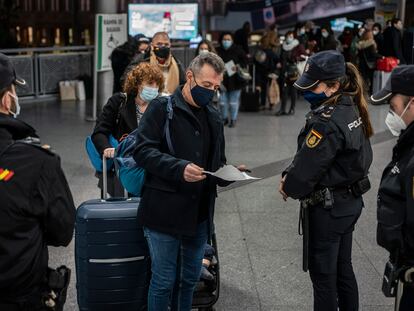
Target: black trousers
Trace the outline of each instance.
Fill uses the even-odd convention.
[[[358,288],[352,265],[352,236],[355,224],[361,213],[362,205],[360,202],[353,212],[344,213],[348,215],[333,216],[332,210],[325,209],[321,206],[315,206],[310,208],[309,215],[309,227],[310,231],[309,240],[309,269],[314,291],[314,311],[337,311],[339,306],[339,311],[357,311],[359,307]]]
[[[287,104],[288,99],[290,98],[291,103],[289,112],[295,109],[297,97],[297,91],[295,87],[293,86],[293,82],[287,82],[283,84],[284,85],[280,88],[281,92],[281,107],[280,109],[282,112],[286,112]]]
[[[404,284],[403,293],[403,295],[400,302],[400,306],[399,311],[410,311],[414,310],[414,284]]]

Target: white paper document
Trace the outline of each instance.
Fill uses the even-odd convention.
[[[203,171],[203,173],[211,175],[222,179],[228,181],[235,181],[252,180],[256,180],[261,178],[259,178],[253,177],[248,175],[247,173],[239,171],[237,168],[231,165],[226,165],[215,172]]]
[[[235,64],[233,60],[228,61],[230,62],[225,63],[225,68],[229,77],[233,76],[236,72],[234,69],[235,68]]]

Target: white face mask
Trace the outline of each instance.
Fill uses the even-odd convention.
[[[323,33],[322,31],[322,35],[325,39],[326,38],[329,36],[329,33],[324,31]]]
[[[386,125],[394,136],[400,136],[402,130],[406,130],[407,126],[403,120],[402,117],[404,115],[408,108],[411,103],[409,103],[405,108],[400,117],[394,111],[390,110],[385,120]]]
[[[9,92],[8,93],[14,100],[16,112],[15,110],[14,112],[9,109],[8,112],[15,118],[20,114],[21,108],[19,104],[19,102],[18,97],[13,94]]]
[[[200,55],[208,54],[209,52],[209,50],[207,49],[200,49],[199,52]]]
[[[379,31],[377,30],[373,30],[373,35],[375,36],[379,34]]]
[[[294,39],[293,37],[287,37],[286,41],[288,45],[289,44],[291,43],[295,40]]]

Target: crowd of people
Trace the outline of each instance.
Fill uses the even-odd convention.
[[[372,94],[373,86],[374,72],[377,68],[377,61],[385,57],[393,57],[397,59],[399,64],[406,64],[402,47],[402,35],[403,25],[401,19],[395,18],[387,22],[385,29],[378,23],[368,20],[361,26],[345,27],[342,33],[336,35],[329,25],[316,26],[313,22],[299,23],[290,31],[280,34],[276,25],[272,25],[264,33],[257,45],[253,49],[249,44],[249,38],[252,32],[249,22],[244,23],[242,28],[234,32],[222,32],[216,45],[207,40],[202,40],[195,51],[198,56],[203,50],[218,54],[227,63],[234,64],[234,72],[249,70],[253,74],[251,64],[255,66],[254,76],[256,90],[260,92],[259,104],[261,109],[268,107],[271,111],[279,101],[281,105],[274,115],[279,116],[295,114],[295,107],[299,94],[293,85],[303,71],[307,58],[321,51],[336,50],[342,53],[346,61],[355,64],[365,81],[368,93]],[[112,63],[114,74],[114,93],[121,91],[122,77],[128,66],[133,66],[143,61],[157,63],[164,73],[164,77],[173,80],[165,82],[165,86],[172,85],[164,92],[170,95],[176,86],[184,82],[184,71],[180,63],[171,52],[171,42],[165,35],[161,42],[159,33],[152,44],[161,47],[157,52],[158,56],[151,57],[151,50],[149,40],[141,35],[136,36],[120,47],[116,49],[112,55]],[[236,123],[243,90],[250,82],[239,74],[234,74],[225,70],[224,80],[220,87],[220,91],[215,98],[224,122],[228,127],[234,127]],[[172,73],[167,73],[166,68],[170,68],[172,62]],[[277,99],[272,99],[269,93],[276,94]],[[163,53],[166,55],[165,62],[161,61]],[[277,85],[271,82],[276,79]]]
[[[358,310],[359,303],[357,282],[352,267],[352,233],[364,205],[362,195],[371,189],[368,176],[373,157],[370,141],[373,131],[368,111],[367,89],[371,88],[375,61],[385,56],[396,57],[401,65],[393,71],[389,83],[371,98],[375,102],[390,101],[390,111],[385,122],[392,133],[400,137],[391,162],[384,171],[378,196],[378,243],[390,252],[392,262],[406,274],[398,276],[405,286],[399,311],[412,310],[414,293],[411,274],[407,274],[414,264],[414,215],[412,211],[414,182],[413,144],[414,116],[414,66],[402,66],[405,62],[401,49],[401,21],[395,18],[382,33],[380,24],[367,23],[359,29],[346,28],[337,39],[328,26],[317,27],[311,22],[296,25],[295,30],[286,32],[282,43],[275,26],[268,28],[253,56],[248,44],[250,24],[246,23],[236,33],[222,32],[217,48],[207,40],[200,41],[195,56],[186,70],[173,54],[168,33],[158,32],[150,40],[142,36],[133,39],[114,51],[112,58],[115,79],[114,93],[103,108],[92,134],[92,140],[102,158],[114,158],[116,151],[109,138],[121,141],[134,130],[138,128],[133,158],[146,172],[145,181],[137,216],[149,248],[152,272],[148,295],[148,311],[191,310],[193,293],[201,274],[209,277],[202,264],[211,261],[213,251],[208,243],[214,231],[214,209],[218,186],[227,186],[231,182],[206,174],[226,165],[224,126],[236,127],[242,91],[250,79],[245,78],[245,68],[253,62],[256,66],[255,77],[262,107],[269,101],[268,94],[276,79],[282,101],[276,116],[294,114],[299,92],[310,105],[310,112],[298,139],[298,150],[291,165],[283,172],[279,191],[285,201],[288,197],[301,200],[302,223],[306,223],[309,257],[304,259],[304,268],[309,270],[314,292],[314,310]],[[5,202],[1,210],[0,248],[2,252],[0,283],[0,310],[46,310],[45,301],[49,301],[45,279],[47,275],[47,245],[65,246],[71,241],[75,219],[75,207],[58,158],[47,146],[41,145],[33,128],[16,118],[20,110],[15,87],[25,83],[17,77],[7,57],[0,53],[0,170],[0,193]],[[124,196],[114,167],[110,172],[108,192],[113,196]],[[248,171],[244,164],[237,167],[240,172]],[[98,186],[102,188],[102,176],[98,174]],[[168,123],[170,102],[173,115]]]

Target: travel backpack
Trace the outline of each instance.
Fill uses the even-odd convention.
[[[122,185],[127,191],[129,193],[136,197],[140,197],[145,178],[145,170],[136,163],[133,157],[134,152],[136,148],[138,137],[138,129],[136,129],[120,142],[115,152],[115,169]],[[167,105],[167,115],[166,122],[164,126],[164,136],[166,139],[169,151],[171,155],[175,154],[171,139],[170,128],[170,123],[173,117],[173,109],[171,97],[169,95]]]

